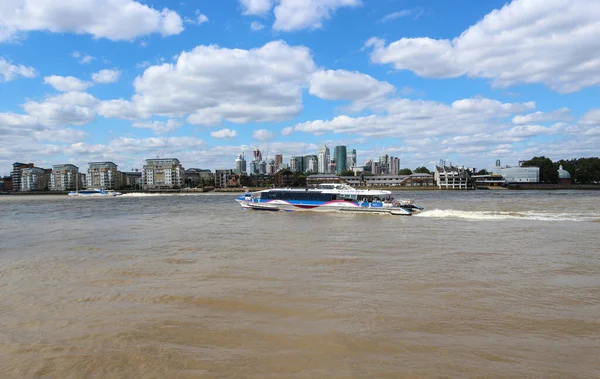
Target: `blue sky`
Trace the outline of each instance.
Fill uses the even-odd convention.
[[[259,146],[272,157],[281,152],[286,160],[293,155],[315,153],[320,144],[345,144],[357,150],[359,163],[384,153],[401,157],[401,167],[433,166],[441,159],[469,167],[490,168],[498,158],[506,165],[541,154],[554,159],[598,156],[600,141],[600,18],[600,2],[593,0],[570,2],[559,0],[476,1],[469,0],[279,0],[166,1],[102,0],[7,0],[0,4],[0,175],[8,175],[13,161],[33,162],[42,167],[71,162],[86,170],[89,161],[111,160],[123,170],[142,167],[145,158],[178,157],[186,168],[232,168],[237,154]]]

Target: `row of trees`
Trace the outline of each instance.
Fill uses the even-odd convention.
[[[574,183],[585,184],[600,183],[600,158],[596,157],[588,158],[582,158],[567,160],[562,159],[555,162],[545,156],[535,157],[522,163],[524,167],[540,167],[540,181],[544,183],[557,183],[558,179],[558,168],[562,165],[563,169],[569,172]]]

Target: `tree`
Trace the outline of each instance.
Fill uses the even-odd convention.
[[[409,168],[406,168],[399,170],[398,175],[410,175],[412,174],[412,170],[409,169]]]
[[[540,182],[545,183],[557,183],[558,177],[557,166],[553,163],[551,159],[544,156],[539,157],[535,157],[528,161],[523,162],[523,167],[539,167],[540,175]]]
[[[414,172],[415,173],[427,174],[431,174],[430,170],[423,166],[416,168]]]
[[[475,175],[487,175],[491,174],[485,169],[482,169],[475,173]]]
[[[345,170],[341,172],[339,176],[353,176],[355,175],[353,170]]]

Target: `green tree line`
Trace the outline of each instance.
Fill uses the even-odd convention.
[[[523,162],[522,167],[540,167],[540,181],[544,183],[557,183],[558,179],[558,168],[562,165],[564,170],[569,172],[574,183],[585,184],[600,183],[600,158],[596,157],[586,158],[580,158],[568,160],[561,159],[555,162],[545,156],[535,157],[527,161]]]

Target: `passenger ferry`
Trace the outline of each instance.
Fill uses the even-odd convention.
[[[93,197],[105,197],[118,196],[122,194],[113,190],[91,189],[86,189],[88,190],[84,190],[72,191],[67,194],[70,196]]]
[[[394,200],[391,195],[391,191],[381,190],[358,190],[346,184],[333,183],[320,185],[315,189],[294,189],[288,188],[272,189],[243,194],[236,198],[243,208],[247,209],[271,211],[333,211],[367,213],[380,213],[396,215],[411,215],[420,211],[424,208],[414,204],[412,200]]]

